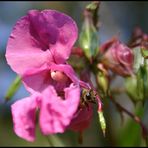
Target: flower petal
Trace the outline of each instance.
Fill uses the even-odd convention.
[[[58,71],[63,72],[66,76],[70,78],[72,82],[77,83],[78,83],[79,80],[78,79],[75,72],[71,66],[72,65],[64,64],[51,64],[49,68],[50,69],[54,71]]]
[[[86,107],[82,108],[77,112],[76,113],[70,124],[68,128],[74,131],[75,131],[79,132],[84,130],[89,127],[90,123],[92,119],[93,111],[93,109],[91,105],[88,106],[90,107]]]
[[[40,12],[41,11],[36,10],[32,10],[28,12],[32,25],[39,37],[41,42],[43,42],[44,45],[48,46],[52,53],[57,64],[58,63],[64,63],[66,59],[68,59],[71,52],[71,49],[77,38],[78,34],[78,29],[76,24],[73,19],[63,13],[59,12],[55,10],[44,10]]]
[[[55,90],[52,86],[49,86],[43,93],[41,104],[40,115],[39,121],[41,130],[45,135],[49,134],[58,133],[63,133],[73,117],[73,116],[77,109],[79,102],[80,94],[80,90],[78,85],[75,85],[71,84],[70,87],[65,89],[65,100],[62,100],[62,98],[58,96]]]
[[[26,17],[23,17],[16,23],[8,40],[6,52],[6,60],[13,70],[19,74],[23,74],[27,69],[32,68],[37,68],[44,64],[46,61],[46,63],[50,63],[53,61],[51,53],[49,50],[43,51],[42,49],[44,48],[43,44],[35,39],[32,35],[30,29],[31,24],[28,16],[24,16]]]
[[[14,130],[17,135],[22,138],[28,141],[34,141],[35,137],[35,116],[37,105],[36,98],[35,96],[31,96],[31,97],[24,98],[20,100],[13,104],[12,105],[11,107],[13,120],[14,126]]]
[[[25,87],[29,92],[33,94],[35,92],[41,92],[46,88],[47,88],[50,83],[50,69],[46,66],[48,65],[45,65],[40,68],[36,69],[31,69],[27,70],[25,74],[22,77],[22,81]]]
[[[71,66],[69,65],[63,64],[55,65],[57,64],[53,64],[49,67],[46,65],[45,65],[42,67],[38,69],[31,69],[27,71],[26,72],[23,76],[23,78],[22,79],[25,86],[28,91],[32,93],[35,91],[41,92],[50,85],[52,84],[51,81],[52,81],[51,78],[51,71],[54,71],[55,70],[63,72],[70,80],[76,84],[78,84],[78,78],[77,78],[75,73]]]

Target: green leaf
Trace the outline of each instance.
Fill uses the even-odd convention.
[[[21,84],[21,78],[18,76],[17,75],[14,81],[13,81],[8,90],[5,97],[5,100],[8,101],[14,96],[16,92],[19,88]]]

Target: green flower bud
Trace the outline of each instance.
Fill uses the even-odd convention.
[[[132,77],[129,77],[125,78],[125,88],[127,93],[134,103],[135,102],[142,100],[142,96],[141,99],[138,95],[137,90],[137,78],[134,74]]]
[[[108,94],[109,84],[108,73],[106,69],[104,68],[102,64],[98,64],[98,67],[99,69],[96,75],[97,80],[99,87],[103,92],[104,94]]]
[[[93,57],[94,58],[95,58],[99,50],[98,48],[99,44],[98,33],[92,22],[92,19],[89,17],[85,17],[84,24],[83,22],[82,29],[80,35],[79,42],[80,46],[83,50],[86,57],[91,61]]]
[[[147,65],[146,60],[144,64],[145,65],[141,65],[138,71],[137,76],[137,86],[138,92],[140,97],[143,97],[143,101],[144,100],[148,98],[148,63]],[[142,94],[143,92],[143,96]]]
[[[139,101],[143,101],[148,98],[148,65],[145,60],[144,64],[140,65],[139,69],[137,71],[136,75],[134,75],[131,77],[126,78],[125,81],[125,85],[126,91],[130,98],[135,102]]]
[[[106,122],[102,111],[98,111],[98,115],[101,128],[102,131],[105,138],[106,130]]]
[[[97,74],[97,79],[99,86],[106,95],[108,91],[108,85],[109,87],[108,80],[108,79],[105,74],[101,71],[100,70]]]

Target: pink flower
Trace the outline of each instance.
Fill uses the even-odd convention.
[[[35,122],[36,110],[39,109],[39,123],[42,133],[45,135],[56,133],[63,133],[66,129],[73,117],[78,108],[80,97],[80,88],[78,80],[75,76],[73,69],[68,65],[58,64],[58,65],[54,64],[49,67],[45,66],[39,69],[29,70],[22,78],[26,88],[30,91],[32,95],[30,97],[22,99],[18,101],[12,105],[12,113],[14,125],[14,130],[17,135],[29,141],[33,141],[35,138]],[[54,71],[54,74],[51,73]],[[64,78],[62,81],[62,77]],[[56,75],[57,72],[57,77]]]
[[[67,128],[65,125],[65,130],[68,129],[70,129],[74,131],[83,131],[87,128],[88,128],[91,122],[92,116],[92,107],[89,103],[89,107],[85,106],[82,108],[77,108],[79,107],[80,99],[80,91],[84,88],[90,89],[90,86],[86,83],[80,80],[76,77],[74,72],[70,65],[65,65],[61,64],[55,65],[57,64],[53,64],[49,67],[45,67],[37,71],[35,70],[30,70],[30,73],[28,70],[27,73],[22,77],[26,89],[32,93],[37,92],[41,92],[47,87],[50,85],[54,86],[54,88],[59,96],[61,96],[63,98],[64,91],[63,93],[64,88],[72,82],[75,84],[77,84],[77,91],[79,91],[79,93],[74,92],[72,95],[74,96],[75,103],[69,103],[69,105],[67,107],[68,112],[70,109],[75,108],[75,113],[74,111],[67,125]],[[45,127],[45,131],[49,128]],[[68,113],[62,112],[66,115]],[[62,80],[60,77],[60,76],[63,78]],[[71,98],[68,99],[71,100]],[[57,132],[56,130],[55,134]],[[85,123],[85,127],[84,125]]]
[[[80,88],[79,81],[75,73],[70,65],[65,64],[66,60],[70,57],[71,49],[77,38],[77,27],[74,21],[68,16],[64,14],[54,10],[45,10],[40,12],[36,10],[31,10],[28,14],[20,19],[16,24],[13,29],[7,44],[6,57],[8,63],[11,67],[16,73],[21,75],[22,81],[27,89],[31,94],[31,96],[18,101],[12,105],[12,113],[14,125],[14,129],[17,135],[29,141],[33,141],[35,138],[35,124],[36,110],[39,109],[39,122],[42,133],[46,135],[54,133],[62,133],[69,124],[72,119],[74,114],[78,107],[80,99]]]
[[[78,110],[80,99],[80,95],[81,87],[89,87],[86,83],[78,79],[74,71],[70,65],[66,64],[66,60],[70,57],[71,49],[77,38],[77,27],[74,21],[69,17],[57,11],[53,10],[45,10],[40,12],[36,10],[30,10],[29,13],[18,21],[13,29],[8,42],[6,53],[6,58],[8,63],[14,71],[22,77],[22,81],[26,89],[31,93],[30,97],[25,98],[15,102],[11,107],[15,133],[22,138],[30,141],[34,141],[35,137],[36,113],[38,109],[39,113],[39,125],[42,133],[45,135],[57,133],[62,133],[68,128],[71,123],[71,128],[77,126],[77,129],[82,129],[82,122],[88,125],[88,121],[90,117],[92,111],[88,112],[85,108]],[[84,114],[85,118],[86,119],[82,119]],[[75,124],[80,123],[79,126]],[[86,125],[83,129],[88,127]],[[74,121],[73,125],[71,121]]]
[[[6,54],[6,58],[8,63],[14,71],[18,73],[19,74],[23,74],[27,69],[32,68],[38,68],[47,63],[50,65],[52,63],[65,63],[65,61],[69,56],[71,52],[71,49],[77,38],[77,33],[78,31],[77,26],[73,20],[68,16],[60,12],[53,10],[44,10],[40,12],[41,11],[35,10],[30,10],[27,15],[18,20],[12,31],[7,44]]]
[[[121,43],[118,39],[114,38],[105,43],[100,47],[100,50],[103,56],[102,58],[102,62],[106,67],[111,69],[113,71],[119,74],[120,75],[124,76],[131,75],[133,70],[132,69],[134,57],[131,49],[126,46],[125,44]]]

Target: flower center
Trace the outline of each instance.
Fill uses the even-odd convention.
[[[56,81],[59,82],[67,82],[68,78],[63,72],[57,71],[52,71],[51,74],[51,78]]]
[[[58,96],[59,96],[64,100],[65,99],[64,94],[65,94],[64,89],[70,85],[71,81],[63,72],[57,71],[51,71],[51,73],[50,74],[53,81],[52,82],[57,92]]]

